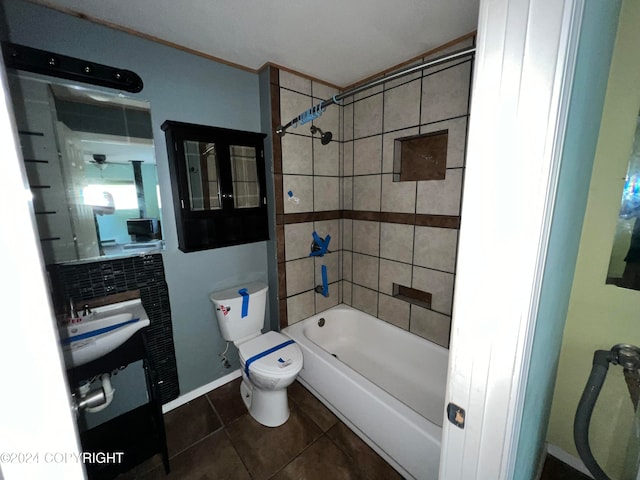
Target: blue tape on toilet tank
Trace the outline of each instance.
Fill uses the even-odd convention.
[[[252,363],[268,355],[289,345],[295,343],[294,340],[289,340],[282,343],[264,351],[246,360],[245,365],[245,373],[249,378],[249,368]]]
[[[248,314],[249,300],[249,294],[246,288],[242,288],[237,292],[243,297],[242,300],[242,305],[241,318],[245,318]]]

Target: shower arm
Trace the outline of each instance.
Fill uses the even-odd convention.
[[[336,95],[329,99],[325,100],[299,115],[283,126],[281,125],[276,128],[276,133],[283,136],[288,128],[292,126],[302,125],[320,116],[326,107],[335,104],[339,104],[343,99],[379,85],[424,69],[432,66],[436,66],[447,62],[475,54],[475,46],[449,54],[441,56],[418,65],[406,68],[377,79],[358,86]]]

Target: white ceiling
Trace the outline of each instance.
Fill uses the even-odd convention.
[[[46,0],[47,5],[70,10],[106,22],[167,41],[236,64],[255,70],[270,62],[336,85],[344,87],[389,68],[475,30],[477,25],[478,0],[209,0],[192,0],[188,2],[172,0],[105,0],[89,2],[85,0]]]

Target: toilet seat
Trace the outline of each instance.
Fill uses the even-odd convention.
[[[283,347],[252,361],[249,366],[249,374],[254,373],[272,378],[286,377],[293,374],[297,374],[302,367],[303,359],[302,352],[297,344],[291,343]],[[274,331],[269,331],[253,339],[239,345],[239,355],[243,371],[248,360],[268,350],[291,340],[290,338]]]

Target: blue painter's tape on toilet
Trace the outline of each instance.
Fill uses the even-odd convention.
[[[241,318],[245,318],[248,314],[249,300],[249,294],[246,288],[241,288],[238,292],[242,297],[242,305]]]
[[[253,356],[246,360],[245,365],[245,373],[249,378],[249,368],[252,363],[260,359],[291,344],[296,342],[293,340],[288,340]]]

